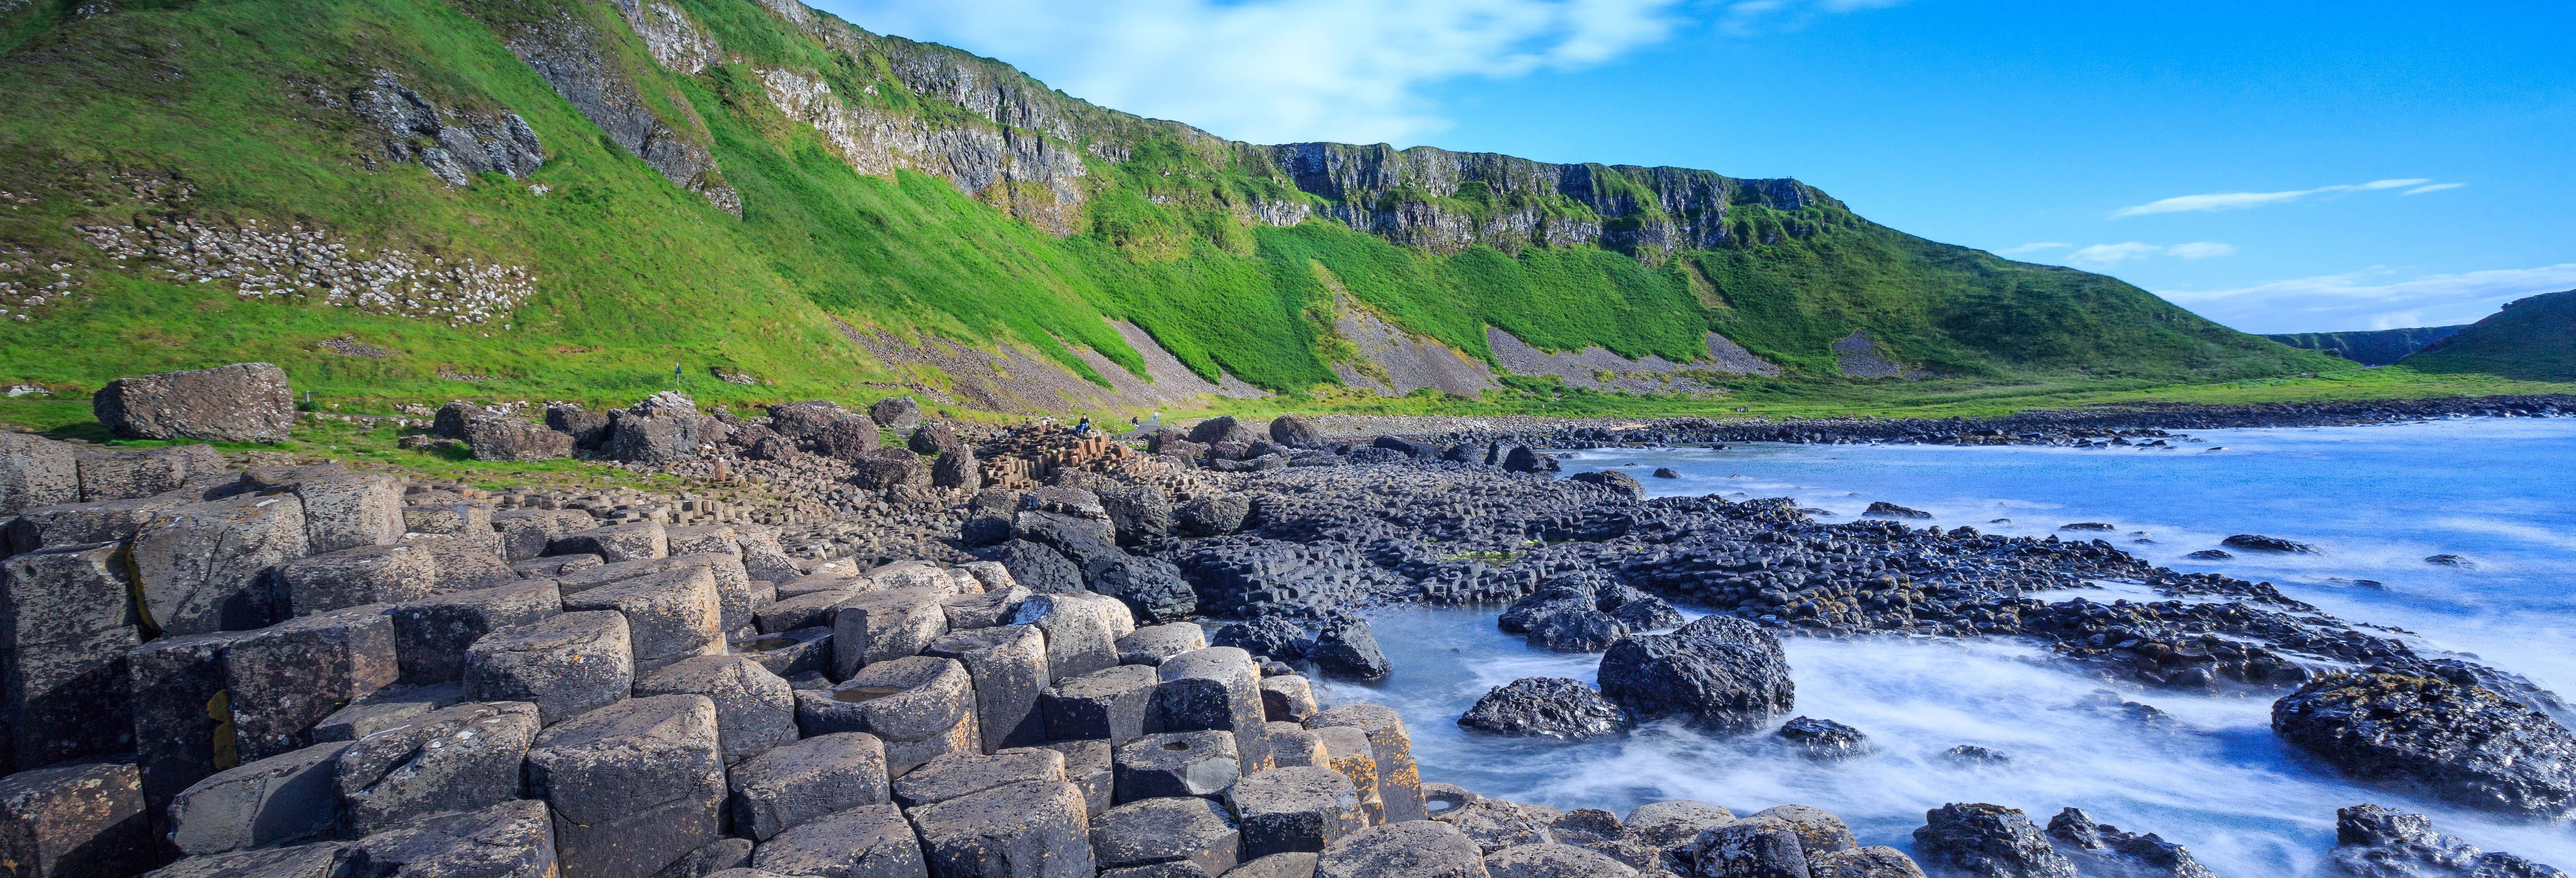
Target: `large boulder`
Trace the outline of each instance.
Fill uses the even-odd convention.
[[[1246,446],[1264,437],[1232,416],[1218,416],[1201,422],[1193,426],[1188,436],[1188,441],[1204,445],[1212,445],[1223,442],[1241,443]]]
[[[1646,496],[1644,485],[1627,473],[1616,470],[1602,470],[1592,472],[1578,473],[1568,478],[1573,481],[1600,486],[1632,500],[1643,500]]]
[[[2337,846],[2328,853],[2327,862],[2315,874],[2340,878],[2551,878],[2565,873],[2509,853],[2484,851],[2459,838],[2433,831],[2430,818],[2369,803],[2337,810]]]
[[[823,426],[809,437],[814,452],[848,463],[857,463],[882,446],[877,423],[861,416],[847,416]]]
[[[539,461],[571,457],[575,447],[575,438],[570,434],[514,418],[496,416],[471,419],[464,425],[465,438],[474,459],[488,461]]]
[[[836,403],[826,400],[806,400],[773,405],[767,409],[770,419],[769,427],[780,435],[790,440],[799,440],[811,438],[832,422],[851,416],[849,412]]]
[[[2051,819],[2045,832],[2059,851],[2079,862],[2079,871],[2088,874],[2136,875],[2157,878],[2217,878],[2214,872],[2199,864],[2183,846],[2165,841],[2153,833],[2122,832],[2112,825],[2096,823],[2086,812],[2070,806]]]
[[[1628,712],[1603,697],[1598,691],[1575,680],[1560,678],[1523,678],[1491,690],[1457,720],[1460,726],[1501,735],[1579,739],[1615,733],[1629,724]]]
[[[1985,803],[1953,803],[1927,811],[1927,825],[1913,832],[1918,851],[1931,861],[1980,878],[2075,878],[2078,874],[2072,862],[2055,851],[2041,832],[2020,810]]]
[[[697,413],[693,401],[674,390],[655,395],[629,408],[611,412],[607,455],[619,461],[650,464],[674,462],[699,457],[701,445],[711,441],[713,420]]]
[[[1392,671],[1391,665],[1364,621],[1354,618],[1342,618],[1328,621],[1317,634],[1314,644],[1304,657],[1315,664],[1324,676],[1369,681],[1383,679]]]
[[[1309,419],[1293,413],[1282,415],[1272,421],[1269,427],[1271,439],[1281,445],[1297,449],[1320,448],[1327,443],[1321,430]]]
[[[879,448],[854,462],[850,483],[867,490],[880,491],[901,486],[928,487],[933,486],[932,469],[917,455],[906,448]]]
[[[1785,656],[1776,638],[1750,622],[1728,615],[1709,615],[1666,634],[1634,635],[1613,644],[1600,663],[1598,677],[1603,693],[1642,719],[1677,717],[1695,728],[1726,733],[1749,731],[1792,709],[1794,690]]]
[[[882,427],[895,430],[911,430],[919,427],[924,423],[918,402],[908,395],[879,400],[870,407],[869,418]]]
[[[93,411],[99,422],[117,436],[130,439],[169,439],[188,438],[215,441],[275,443],[286,440],[294,421],[294,404],[286,373],[269,363],[242,363],[214,368],[125,378],[109,383],[92,397]]]
[[[2360,779],[2417,783],[2444,800],[2486,810],[2545,817],[2561,816],[2576,806],[2576,735],[2547,715],[2478,687],[2435,678],[2370,671],[2318,677],[2273,704],[2272,726],[2279,735]]]

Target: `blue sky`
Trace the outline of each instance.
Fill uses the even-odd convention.
[[[2576,160],[2576,3],[2013,3],[1966,0],[1488,0],[1404,4],[1366,0],[825,0],[817,5],[873,30],[942,42],[1008,61],[1074,96],[1260,143],[1334,139],[1500,152],[1543,160],[1689,166],[1739,176],[1795,176],[1844,200],[1866,217],[1924,237],[2115,275],[2248,332],[2367,329],[2469,322],[2522,295],[2576,288]]]

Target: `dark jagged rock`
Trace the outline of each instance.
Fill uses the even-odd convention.
[[[1641,718],[1676,717],[1697,728],[1723,732],[1740,732],[1752,729],[1789,710],[1795,697],[1787,663],[1776,638],[1749,622],[1730,616],[1710,615],[1668,634],[1636,635],[1621,640],[1604,655],[1599,672],[1603,693]]]
[[[1932,514],[1883,501],[1874,501],[1865,509],[1863,517],[1876,517],[1918,519],[1933,519]]]
[[[2216,549],[2206,549],[2188,553],[2185,557],[2190,559],[2207,561],[2222,560],[2228,560],[2234,557],[2232,553]]]
[[[1978,767],[2011,765],[2011,758],[2007,753],[1976,745],[1961,744],[1950,748],[1942,754],[1956,764]]]
[[[1491,690],[1457,720],[1461,726],[1501,735],[1579,739],[1615,733],[1631,724],[1627,711],[1602,696],[1597,690],[1573,680],[1561,678],[1524,678]]]
[[[2079,864],[2079,870],[2089,874],[2103,874],[2149,878],[2217,878],[2216,874],[2198,863],[2183,846],[2167,842],[2152,833],[2125,833],[2110,825],[2096,823],[2084,811],[2069,806],[2051,819],[2045,832],[2060,853]]]
[[[2236,534],[2221,540],[2222,545],[2240,550],[2276,553],[2301,554],[2315,554],[2318,550],[2312,545],[2281,538],[2251,534]]]
[[[1603,470],[1594,472],[1578,473],[1568,478],[1573,481],[1596,485],[1606,488],[1635,500],[1644,500],[1647,494],[1643,485],[1627,473],[1615,470]]]
[[[1251,510],[1249,499],[1239,496],[1226,495],[1196,499],[1181,505],[1175,512],[1175,525],[1181,533],[1190,536],[1203,537],[1231,533],[1241,528]]]
[[[1674,479],[1679,478],[1679,473],[1671,468],[1665,467],[1659,467],[1652,471],[1652,476],[1657,478]]]
[[[1835,721],[1799,716],[1790,720],[1778,730],[1777,735],[1807,757],[1825,761],[1837,761],[1869,755],[1875,750],[1867,736],[1855,728]]]
[[[1322,448],[1327,442],[1322,431],[1306,418],[1292,413],[1282,415],[1274,419],[1268,427],[1271,439],[1281,445],[1298,449]]]
[[[1995,805],[1951,803],[1927,812],[1927,825],[1914,831],[1917,848],[1927,860],[1981,878],[2078,878],[2074,864],[2051,847],[2045,835],[2019,810]]]
[[[2477,569],[2477,564],[2471,560],[2461,555],[2445,553],[2429,556],[2424,559],[2425,563],[2441,566],[2463,569]]]
[[[2272,724],[2277,734],[2361,779],[2419,784],[2444,800],[2486,810],[2547,817],[2563,815],[2576,805],[2576,735],[2543,713],[2512,702],[2482,688],[2442,679],[2376,672],[2321,676],[2273,704]]]
[[[2362,804],[2337,810],[2337,844],[2317,874],[2342,878],[2565,878],[2566,873],[2510,853],[2484,851],[2460,839],[2433,831],[2429,817],[2372,804]]]
[[[1526,641],[1531,646],[1555,652],[1572,653],[1602,652],[1629,634],[1629,627],[1613,615],[1584,607],[1545,615],[1529,629]]]
[[[1286,660],[1303,659],[1310,644],[1303,628],[1291,620],[1275,616],[1265,616],[1253,620],[1230,624],[1218,629],[1209,640],[1211,646],[1230,646],[1240,648],[1251,654]]]
[[[1152,625],[1179,621],[1197,614],[1198,598],[1175,566],[1161,558],[1120,556],[1095,558],[1085,567],[1084,580],[1092,591],[1123,601],[1141,624]]]
[[[1188,433],[1188,441],[1202,445],[1213,445],[1230,442],[1246,445],[1260,440],[1261,436],[1232,416],[1217,416],[1194,425]]]
[[[1391,666],[1365,622],[1355,618],[1341,618],[1327,622],[1315,638],[1314,645],[1305,656],[1326,676],[1367,681],[1382,679],[1392,671]]]
[[[1017,583],[1037,593],[1070,593],[1085,590],[1082,570],[1060,552],[1048,546],[1022,539],[1012,539],[984,552],[985,559],[1002,563]]]

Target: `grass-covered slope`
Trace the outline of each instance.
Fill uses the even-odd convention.
[[[2532,296],[2506,304],[2503,309],[2402,360],[2401,365],[2429,373],[2479,373],[2529,381],[2576,382],[2576,290]]]
[[[1871,223],[1796,181],[1743,181],[1675,169],[1540,165],[1500,157],[1380,150],[1383,157],[1506,169],[1440,191],[1401,181],[1370,190],[1299,174],[1293,160],[1354,147],[1254,147],[1084,104],[988,59],[861,31],[785,0],[670,0],[625,9],[604,0],[132,0],[119,4],[24,0],[0,21],[0,379],[81,392],[121,375],[255,359],[281,363],[301,386],[336,396],[614,399],[673,383],[717,399],[880,395],[905,378],[846,341],[837,322],[986,344],[1023,343],[1088,376],[1066,346],[1089,347],[1131,371],[1142,362],[1101,318],[1134,320],[1193,369],[1295,394],[1333,381],[1329,282],[1414,330],[1481,357],[1488,324],[1542,347],[1702,360],[1701,334],[1712,329],[1791,370],[1785,381],[1839,382],[1830,343],[1861,330],[1906,362],[1967,379],[2221,380],[2315,369],[2324,358],[2221,328],[2114,279],[1928,242]],[[510,114],[525,121],[544,163],[439,179],[424,155],[470,152]],[[398,84],[452,132],[389,129],[376,110]],[[1445,216],[1476,232],[1438,242],[1420,233]],[[1536,192],[1549,172],[1581,184]]]
[[[2332,353],[2357,363],[2372,366],[2392,365],[2407,356],[2463,329],[2465,325],[2393,329],[2386,330],[2279,334],[2270,334],[2265,337],[2296,348]]]

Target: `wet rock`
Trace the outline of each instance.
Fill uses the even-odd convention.
[[[1688,873],[1696,878],[1720,878],[1724,876],[1760,876],[1764,878],[1781,878],[1812,873],[1807,852],[1795,827],[1782,820],[1760,817],[1749,817],[1704,831],[1674,857],[1689,866]]]
[[[565,876],[648,876],[717,837],[726,786],[714,705],[702,696],[677,695],[631,699],[553,725],[538,736],[526,760],[529,795],[546,802],[554,813],[554,838]]]
[[[1667,467],[1659,467],[1652,471],[1651,475],[1656,478],[1677,479],[1681,475],[1676,471]]]
[[[1545,615],[1529,626],[1526,642],[1532,647],[1565,653],[1603,652],[1630,633],[1628,625],[1612,615],[1587,608],[1571,608]]]
[[[1628,713],[1592,688],[1574,680],[1561,678],[1524,678],[1489,691],[1457,721],[1461,726],[1503,735],[1580,739],[1615,733],[1629,725]]]
[[[1873,846],[1810,856],[1808,862],[1811,878],[1925,878],[1925,874],[1916,862],[1895,847]]]
[[[1484,852],[1455,826],[1421,819],[1371,827],[1339,840],[1327,848],[1318,859],[1314,878],[1484,878]]]
[[[2075,865],[2050,847],[2047,839],[2021,811],[1995,805],[1952,803],[1927,812],[1927,825],[1914,831],[1917,847],[1931,862],[1983,878],[2076,878]]]
[[[284,371],[269,363],[243,363],[208,369],[129,377],[110,382],[91,396],[94,415],[112,434],[125,439],[196,439],[212,441],[274,443],[285,441],[294,423],[293,397]]]
[[[1317,634],[1312,648],[1304,657],[1326,676],[1365,681],[1379,680],[1391,673],[1391,665],[1364,621],[1354,618],[1339,618],[1327,622]]]
[[[2126,833],[2110,825],[2097,823],[2081,809],[2069,807],[2052,817],[2045,832],[2059,851],[2078,863],[2079,871],[2158,878],[2216,878],[2214,873],[2197,863],[2186,849],[2150,833]]]
[[[1639,806],[1631,810],[1624,822],[1629,837],[1654,848],[1669,849],[1685,845],[1704,831],[1732,823],[1737,819],[1731,811],[1721,806],[1689,800],[1669,800]]]
[[[1869,755],[1874,749],[1866,735],[1854,728],[1835,721],[1799,716],[1790,720],[1778,730],[1777,735],[1806,757],[1826,761],[1837,761]]]
[[[1238,833],[1235,821],[1224,805],[1200,797],[1149,799],[1116,806],[1102,813],[1090,826],[1091,844],[1097,864],[1105,870],[1169,863],[1189,863],[1208,875],[1222,875],[1234,868],[1244,852],[1244,838]]]
[[[139,773],[132,763],[81,762],[16,773],[0,779],[0,858],[15,875],[39,878],[136,875],[158,864],[158,849],[147,820]]]
[[[848,809],[890,802],[884,743],[872,735],[854,732],[821,735],[774,748],[735,765],[728,771],[730,788],[727,805],[735,830],[761,842],[805,822]]]
[[[2077,522],[2063,525],[2057,530],[2072,532],[2109,532],[2118,529],[2113,525],[2108,523],[2094,522]]]
[[[1725,615],[1709,615],[1668,634],[1635,635],[1615,643],[1605,655],[1598,673],[1603,693],[1641,719],[1674,716],[1697,728],[1721,732],[1746,732],[1789,710],[1795,697],[1786,661],[1776,638],[1745,620]]]
[[[520,702],[466,704],[431,712],[359,738],[338,754],[332,779],[349,829],[360,834],[384,830],[443,811],[480,808],[519,798],[522,793],[521,763],[540,729],[535,706]]]
[[[2192,552],[2185,555],[2186,558],[2205,561],[2226,560],[2232,559],[2234,555],[2223,550],[2213,549],[2206,549]]]
[[[1961,744],[1948,749],[1942,755],[1957,764],[1975,767],[2000,766],[2009,765],[2012,760],[2008,754],[1977,745]]]
[[[1934,518],[1931,513],[1905,507],[1883,501],[1873,501],[1864,512],[1863,517],[1918,519],[1929,519]]]
[[[2424,562],[2432,565],[2450,567],[2462,569],[2476,569],[2478,565],[2473,561],[2461,555],[2444,553],[2425,557]]]
[[[2312,545],[2281,538],[2251,534],[2236,534],[2221,540],[2222,545],[2231,548],[2248,551],[2295,554],[2315,554],[2318,550]]]
[[[751,861],[758,869],[784,876],[816,876],[820,878],[922,878],[928,874],[920,842],[904,815],[892,804],[862,805],[817,817],[781,832],[756,848]]]
[[[2344,878],[2557,878],[2565,873],[2509,853],[2484,851],[2456,837],[2435,832],[2428,817],[2367,803],[2337,810],[2337,844],[2316,874]]]
[[[2503,698],[2483,688],[2435,678],[2368,672],[2321,676],[2273,704],[2272,725],[2277,734],[2359,779],[2418,783],[2446,801],[2487,810],[2535,816],[2558,816],[2576,805],[2576,736],[2545,714]]]

